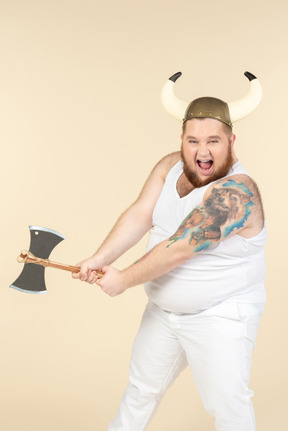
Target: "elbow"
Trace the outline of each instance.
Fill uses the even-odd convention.
[[[181,265],[190,259],[195,255],[192,251],[192,250],[184,250],[180,252],[177,258],[178,264],[177,266],[179,266]]]
[[[129,208],[130,213],[133,218],[135,223],[142,226],[145,231],[147,232],[153,227],[152,222],[152,214],[144,205],[140,205],[137,201]]]
[[[192,247],[182,246],[177,245],[177,249],[173,250],[173,253],[171,253],[171,267],[175,268],[180,266],[195,255],[194,251]]]

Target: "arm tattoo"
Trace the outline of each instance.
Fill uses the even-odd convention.
[[[220,181],[215,184],[202,206],[197,206],[183,221],[173,236],[169,238],[170,243],[167,248],[179,240],[187,238],[190,245],[194,246],[196,253],[207,249],[214,244],[230,235],[233,231],[237,231],[242,228],[251,213],[254,203],[252,200],[253,194],[246,184],[228,178],[224,183]]]

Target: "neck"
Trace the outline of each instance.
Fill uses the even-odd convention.
[[[233,165],[238,162],[238,159],[234,150],[233,148],[232,153],[232,157]]]

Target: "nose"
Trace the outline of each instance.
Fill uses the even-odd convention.
[[[206,143],[201,143],[198,148],[198,157],[204,158],[210,155],[210,151]]]

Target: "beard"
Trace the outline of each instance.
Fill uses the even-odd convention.
[[[220,167],[210,176],[205,179],[201,179],[195,170],[191,169],[188,165],[183,153],[183,149],[181,146],[181,156],[183,164],[183,171],[185,175],[188,180],[195,188],[199,188],[204,186],[212,182],[220,179],[226,176],[233,165],[233,161],[232,150],[231,145],[229,145],[228,153],[221,167]]]

